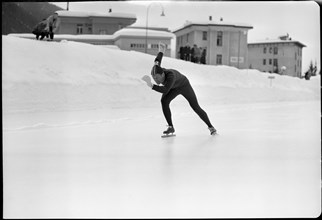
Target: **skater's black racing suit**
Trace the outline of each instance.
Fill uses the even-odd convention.
[[[209,127],[213,127],[208,117],[206,112],[199,106],[197,98],[193,89],[187,77],[182,74],[178,71],[173,69],[168,69],[162,68],[165,75],[165,79],[162,85],[164,86],[153,85],[152,89],[158,92],[163,93],[161,100],[162,107],[163,113],[169,126],[173,126],[170,108],[169,106],[171,101],[180,94],[184,96],[187,100],[192,108],[198,115],[207,125]],[[163,58],[163,53],[160,51],[155,59],[161,67],[162,56]]]

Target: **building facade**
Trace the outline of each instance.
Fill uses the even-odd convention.
[[[134,15],[121,13],[110,13],[102,14],[96,13],[76,12],[60,10],[61,11],[57,11],[60,22],[59,28],[56,34],[68,34],[72,35],[83,34],[106,35],[112,35],[117,31],[136,22],[136,18]]]
[[[188,22],[181,28],[174,31],[177,40],[176,43],[176,57],[179,58],[179,54],[180,48],[187,46],[193,47],[193,44],[206,50],[206,64],[215,65],[223,65],[232,66],[241,69],[248,68],[248,51],[247,44],[248,30],[252,29],[252,26],[244,24],[237,24],[220,21],[219,22],[208,21],[208,23],[196,22]]]
[[[171,55],[171,39],[175,36],[170,32],[162,30],[160,31],[157,29],[149,29],[147,30],[143,28],[133,28],[129,27],[118,31],[114,34],[114,44],[118,46],[120,49],[129,51],[132,50],[150,54],[155,56],[158,52],[159,48],[158,49],[159,41],[166,45],[166,49],[164,55],[170,57]]]
[[[171,40],[175,36],[167,28],[155,27],[149,27],[147,30],[145,27],[131,26],[136,21],[136,17],[134,15],[121,13],[111,13],[104,14],[81,12],[76,12],[60,10],[55,12],[58,12],[59,26],[54,38],[55,41],[68,40],[92,44],[97,45],[116,46],[121,49],[130,51],[130,50],[142,52],[154,55],[158,54],[158,47],[160,41],[166,45],[165,56],[171,57]],[[30,34],[12,34],[14,35],[26,38],[34,38],[34,36]]]
[[[253,69],[258,69],[259,71],[271,73],[277,73],[283,75],[285,75],[302,78],[302,48],[306,46],[300,42],[292,40],[287,34],[286,36],[282,36],[275,40],[265,40],[265,41],[249,43],[248,46],[249,64],[248,68]]]

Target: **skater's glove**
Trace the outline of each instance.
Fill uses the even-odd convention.
[[[164,43],[160,42],[159,43],[159,52],[162,52],[164,54],[165,53],[166,45]]]
[[[142,78],[142,80],[146,82],[149,87],[152,88],[153,86],[152,82],[151,81],[151,77],[147,75],[144,75]]]

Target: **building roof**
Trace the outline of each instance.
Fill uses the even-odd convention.
[[[298,41],[289,39],[285,40],[281,39],[266,39],[264,40],[249,42],[248,45],[254,45],[265,44],[269,44],[286,43],[293,43],[301,47],[305,47],[307,46],[302,43]]]
[[[107,13],[103,13],[87,12],[69,11],[63,10],[59,10],[55,12],[61,17],[96,17],[117,18],[121,18],[136,19],[136,17],[134,14],[122,13],[113,13],[115,12]]]
[[[145,37],[146,35],[146,31],[147,30],[143,29],[124,28],[111,35],[103,35],[87,34],[89,35],[82,34],[78,35],[60,34],[55,34],[55,39],[60,40],[64,39],[71,40],[102,40],[113,41],[120,37],[128,36],[131,37]],[[175,35],[170,32],[162,31],[148,30],[148,37],[164,38],[168,38],[169,39],[174,37]],[[12,36],[28,38],[35,38],[35,35],[30,33],[18,33],[16,34],[9,34]]]
[[[55,39],[58,40],[65,40],[63,39],[70,40],[114,40],[114,36],[112,35],[99,35],[87,34],[89,35],[82,34],[78,35],[64,34],[55,34]],[[8,35],[18,37],[29,38],[34,39],[35,37],[35,35],[31,33],[13,33]]]
[[[231,22],[223,21],[215,21],[211,20],[213,21],[186,21],[186,23],[182,26],[181,27],[174,30],[173,32],[175,33],[186,28],[188,28],[192,26],[218,26],[235,27],[244,28],[253,29],[253,26],[252,26],[248,24],[242,23]]]
[[[161,31],[172,32],[166,27],[160,27],[154,26],[150,26],[149,25],[148,30],[152,30]],[[125,28],[140,29],[144,29],[147,27],[143,26],[138,26],[134,24],[129,26],[128,26]]]
[[[124,36],[137,37],[145,37],[146,35],[146,29],[132,28],[124,28],[114,33],[114,37],[117,38],[121,36],[124,37]],[[148,37],[154,37],[169,38],[173,38],[175,35],[170,32],[164,31],[159,31],[148,29]]]

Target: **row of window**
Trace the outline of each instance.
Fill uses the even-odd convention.
[[[273,63],[273,66],[278,66],[278,59],[268,59],[268,65],[272,65]],[[263,59],[263,65],[266,65],[267,64],[266,59]]]
[[[269,53],[272,54],[270,53],[277,54],[278,54],[278,47],[274,47],[273,49],[273,47],[269,47]],[[263,49],[263,53],[266,54],[267,52],[267,47],[264,47]]]
[[[271,55],[273,53],[274,55],[278,54],[278,47],[268,47],[270,48],[264,47],[263,49],[263,53],[266,54],[267,52],[267,48],[268,50],[268,51]],[[301,54],[301,50],[299,49],[298,48],[298,52],[299,53],[295,52],[295,59],[297,59],[298,55],[300,58]]]
[[[143,43],[131,43],[130,46],[130,48],[136,49],[140,49],[145,48],[145,44]],[[158,49],[159,47],[159,45],[157,44],[148,44],[147,48],[150,49]],[[166,49],[168,49],[168,45],[166,45]]]
[[[217,46],[222,46],[223,44],[223,33],[222,31],[218,31],[217,34],[217,41],[216,39]],[[207,37],[208,35],[207,31],[203,31],[202,34],[202,40],[207,41]]]
[[[223,33],[222,31],[218,31],[217,34],[217,41],[216,39],[217,46],[222,46],[223,44]],[[189,33],[185,35],[186,40],[185,43],[183,42],[184,36],[178,37],[178,45],[184,45],[184,44],[189,42],[189,39],[190,33]],[[202,34],[202,39],[203,41],[207,41],[208,39],[208,33],[207,31],[203,31]]]
[[[223,33],[222,31],[218,31],[217,34],[217,46],[222,46]],[[203,31],[202,34],[202,40],[207,41],[208,32],[207,31]]]
[[[84,25],[88,29],[87,33],[92,33],[92,24],[77,24],[76,27],[76,33],[79,34],[83,34]],[[107,30],[103,29],[101,29],[100,31],[99,29],[99,34],[103,35],[107,34]],[[118,29],[122,29],[123,27],[123,26],[119,24]]]

